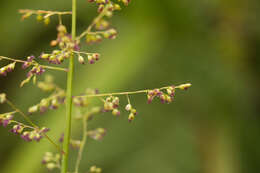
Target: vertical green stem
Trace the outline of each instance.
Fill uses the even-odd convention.
[[[74,63],[74,57],[72,57],[70,58],[69,67],[69,71],[67,77],[67,84],[66,103],[66,127],[64,135],[63,151],[66,153],[63,155],[62,164],[61,173],[67,173],[68,171],[68,166],[69,150],[71,131],[71,127],[72,101],[72,87],[73,81]],[[76,36],[76,10],[77,0],[72,0],[72,29],[71,33],[72,35],[72,39],[75,40]]]

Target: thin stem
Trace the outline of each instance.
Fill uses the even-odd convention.
[[[24,113],[11,102],[10,100],[6,99],[6,103],[11,107],[17,112],[21,115],[23,116],[23,118],[37,130],[39,130],[39,127],[31,121],[31,119]],[[63,154],[65,154],[63,150],[59,147],[60,146],[56,144],[47,134],[43,133],[44,137],[51,143]]]
[[[93,55],[95,53],[90,53],[77,51],[73,51],[74,53],[81,54],[89,55]]]
[[[81,97],[85,98],[96,97],[104,97],[109,96],[124,95],[130,95],[143,93],[147,93],[152,89],[148,89],[144,90],[135,91],[125,92],[121,92],[111,93],[97,94],[85,95],[75,96],[75,98],[79,98]],[[187,88],[191,86],[191,84],[189,83],[185,84],[184,84],[177,86],[173,87],[176,89],[180,89],[182,90]],[[159,88],[159,90],[163,90],[168,88],[171,86],[167,86],[165,87]]]
[[[20,9],[19,12],[20,13],[24,14],[23,13],[38,14],[47,14],[43,17],[46,18],[47,18],[53,15],[68,15],[73,13],[69,11],[62,12],[58,11],[54,11],[38,10],[22,9]]]
[[[109,7],[108,5],[106,6],[105,7],[101,13],[95,18],[94,19],[92,22],[84,32],[78,37],[77,36],[77,40],[79,40],[89,33],[91,32],[91,30],[97,22],[101,20],[106,14],[107,11]]]
[[[22,115],[25,120],[34,127],[34,128],[39,129],[39,127],[31,121],[31,119],[19,109],[10,101],[7,99],[6,98],[6,103],[11,107],[17,112],[21,115]]]
[[[82,133],[83,137],[82,138],[80,147],[78,153],[77,161],[76,162],[75,173],[78,173],[80,164],[81,161],[84,148],[87,141],[87,137],[88,137],[87,133],[88,121],[87,123],[88,116],[83,116],[82,120],[82,124],[83,128],[82,129]]]
[[[42,65],[35,61],[34,62],[33,60],[32,65],[38,65],[46,69],[56,70],[59,71],[63,71],[68,72],[68,69],[57,67]],[[19,63],[26,63],[27,61],[15,59],[7,57],[1,56],[0,55],[0,60],[3,59]]]
[[[67,154],[63,155],[62,162],[61,173],[67,173],[68,171],[68,164],[69,152],[69,148],[71,133],[71,128],[72,110],[72,90],[73,82],[74,64],[74,55],[70,58],[69,67],[69,71],[67,77],[67,85],[66,104],[66,126],[64,136],[63,149],[66,153]],[[76,20],[77,0],[72,0],[72,32],[71,30],[72,39],[75,40],[76,36]]]
[[[127,96],[128,105],[129,103],[131,105],[130,101],[129,94],[125,95]]]

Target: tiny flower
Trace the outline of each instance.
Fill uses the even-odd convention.
[[[50,21],[50,18],[48,17],[44,19],[44,23],[45,25],[49,25]]]
[[[172,87],[167,88],[167,94],[171,96],[172,97],[176,96],[175,95],[175,86],[170,86]]]
[[[127,111],[130,111],[132,108],[131,104],[127,104],[125,108]]]
[[[53,40],[50,42],[50,46],[54,47],[58,45],[58,41],[57,40]]]
[[[29,138],[31,137],[28,136],[30,136],[30,132],[26,131],[27,132],[23,132],[23,134],[21,136],[22,139],[28,142],[32,141],[33,140]]]
[[[28,113],[32,114],[33,113],[37,112],[39,108],[39,107],[40,106],[37,105],[33,106],[28,109]]]
[[[96,128],[98,129],[88,131],[88,136],[93,139],[95,140],[99,140],[99,141],[103,139],[107,132],[106,129],[102,128]]]
[[[179,89],[184,90],[186,90],[191,87],[191,84],[189,83],[185,84],[183,84],[179,86]]]
[[[101,173],[102,171],[102,169],[100,168],[95,167],[97,166],[91,166],[89,171],[91,172],[89,173]]]
[[[115,116],[119,116],[120,115],[120,111],[117,109],[113,109],[112,114]]]
[[[38,14],[36,18],[38,22],[39,21],[42,21],[43,20],[43,16],[39,14]]]
[[[53,99],[51,102],[51,104],[50,108],[53,109],[57,109],[59,106],[60,105],[57,99]]]
[[[50,131],[50,129],[46,127],[45,127],[41,128],[41,129],[39,133],[46,133]]]
[[[58,166],[56,164],[51,162],[52,163],[48,163],[47,162],[46,167],[48,170],[52,170]]]
[[[62,133],[59,139],[59,141],[61,144],[64,140],[64,133]]]
[[[6,94],[4,93],[0,93],[0,104],[3,104],[6,100]]]
[[[100,54],[96,53],[95,53],[92,55],[95,61],[98,61],[100,58]]]
[[[79,54],[78,59],[79,63],[84,64],[85,64],[84,58],[80,55]]]
[[[135,119],[135,117],[134,113],[130,113],[128,117],[128,121],[131,122]]]
[[[77,140],[70,140],[70,143],[73,148],[80,148],[81,144],[81,141]]]
[[[22,133],[22,132],[24,128],[24,127],[18,124],[19,125],[14,125],[12,129],[11,130],[12,133],[18,134]]]
[[[88,55],[88,61],[90,64],[94,64],[95,62],[95,60],[93,56],[92,55]]]
[[[155,97],[148,94],[147,97],[148,101],[147,99],[147,102],[149,105],[153,100],[154,98]]]
[[[114,29],[110,29],[104,32],[104,37],[107,38],[111,39],[115,39],[117,35],[117,31]]]
[[[114,10],[121,10],[121,8],[119,4],[114,4],[114,8],[113,6]]]
[[[115,107],[116,109],[119,105],[119,97],[114,97],[112,101],[114,109]]]

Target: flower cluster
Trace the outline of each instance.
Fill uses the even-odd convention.
[[[39,130],[37,129],[30,131],[25,131],[21,134],[21,138],[26,141],[29,142],[33,141],[33,140],[38,142],[45,136],[43,135],[49,131],[49,129],[45,127],[43,127],[43,128]],[[21,125],[17,125],[19,126],[14,126],[12,130],[12,132],[16,133],[17,134],[19,134],[22,132],[23,128],[23,126]],[[21,132],[19,133],[16,132]]]
[[[49,171],[50,171],[56,168],[60,168],[60,164],[61,158],[60,154],[54,154],[50,152],[46,152],[43,158],[42,163],[43,164],[44,164]]]
[[[14,63],[11,63],[1,68],[0,69],[0,75],[5,76],[6,76],[8,72],[12,72],[14,70],[16,62],[12,62]]]
[[[98,129],[91,130],[87,132],[88,136],[93,139],[96,140],[100,141],[101,140],[103,139],[107,132],[107,130],[103,128],[96,128]]]
[[[161,101],[163,103],[170,103],[174,100],[175,92],[175,87],[173,86],[171,86],[167,88],[167,94],[161,91],[160,89],[156,89],[148,91],[147,97],[148,99],[148,104],[150,104],[155,97],[158,97]]]
[[[89,44],[98,43],[102,41],[104,37],[105,38],[110,39],[115,39],[117,36],[118,32],[113,28],[103,31],[95,32],[91,32],[86,35],[86,43]],[[99,24],[97,28],[98,29],[102,29],[100,28],[104,29],[102,26],[101,28]]]
[[[82,107],[87,107],[89,104],[89,99],[82,97],[73,97],[73,104],[74,102],[75,106]],[[94,95],[99,93],[99,91],[100,90],[96,89],[87,88],[83,94],[81,95],[89,94]]]
[[[89,64],[93,64],[100,59],[100,54],[98,53],[90,53],[76,52],[78,55],[78,59],[79,63],[84,64],[85,64],[85,60],[83,56],[80,54],[86,54],[87,56],[87,57]]]
[[[130,103],[126,105],[125,109],[129,112],[130,112],[129,116],[128,117],[128,121],[131,122],[135,119],[135,117],[137,114],[136,108],[135,110]]]
[[[63,90],[59,90],[58,92],[54,94],[47,98],[41,99],[40,103],[30,107],[27,112],[31,114],[37,112],[37,111],[41,111],[39,112],[42,113],[46,112],[48,108],[51,109],[56,109],[62,104],[64,104],[65,96],[65,92]]]
[[[33,77],[33,83],[36,83],[37,75],[42,75],[45,71],[45,69],[43,68],[44,67],[36,63],[32,68],[27,74],[27,78],[21,82],[20,86],[22,86],[20,87],[24,86],[24,84],[28,83]],[[23,67],[25,66],[26,67],[24,62]],[[26,64],[28,61],[27,59],[27,61]],[[31,61],[30,63],[32,63]]]
[[[118,116],[120,115],[120,111],[118,110],[119,104],[119,97],[109,96],[111,97],[107,97],[105,101],[104,99],[104,109],[103,107],[104,112],[112,111],[112,113],[114,116]]]
[[[28,56],[26,61],[23,63],[22,68],[25,69],[32,65],[33,65],[33,61],[35,58],[35,56],[31,55],[33,56]]]
[[[57,35],[57,39],[51,41],[50,45],[54,47],[57,46],[59,46],[60,50],[53,50],[52,53],[48,54],[49,53],[42,53],[40,57],[42,59],[46,60],[50,63],[55,64],[61,64],[64,60],[69,58],[72,56],[72,52],[74,51],[78,51],[80,50],[79,41],[73,41],[71,35],[69,34],[68,33],[65,25],[60,24],[57,28],[58,33]]]

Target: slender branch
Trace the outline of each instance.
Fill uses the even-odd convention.
[[[88,27],[81,35],[77,37],[77,40],[79,40],[89,33],[90,33],[92,28],[94,27],[96,23],[102,19],[106,14],[107,11],[109,7],[110,6],[106,5],[102,12],[95,18],[94,19],[90,25]]]
[[[97,94],[85,95],[75,96],[73,97],[78,98],[82,97],[84,98],[97,97],[104,97],[109,96],[124,95],[130,95],[143,93],[147,93],[152,89],[148,89],[144,90],[135,91],[125,92],[121,92],[111,93]],[[185,84],[184,84],[177,86],[175,86],[175,89],[182,89],[182,90],[187,88],[191,86],[191,84],[189,83]],[[159,90],[163,90],[169,88],[169,86],[165,87],[159,88]]]
[[[34,62],[33,60],[32,65],[38,65],[46,69],[50,69],[52,70],[63,71],[68,72],[68,69],[64,68],[50,66],[42,65],[35,61]],[[26,63],[27,61],[15,59],[7,57],[1,56],[0,55],[0,60],[3,59],[19,63]]]
[[[63,155],[62,162],[61,173],[67,173],[68,171],[68,167],[69,149],[71,133],[71,129],[72,109],[72,90],[73,84],[74,64],[74,55],[72,55],[71,59],[70,57],[69,67],[69,71],[67,77],[67,85],[66,104],[66,124],[64,136],[63,149],[66,153],[67,154]],[[72,37],[72,41],[76,39],[76,20],[77,0],[72,0],[72,29],[71,33]]]
[[[32,129],[37,130],[33,127],[28,125],[23,124],[23,123],[13,120],[12,120],[9,122],[22,125],[24,128]]]
[[[82,135],[83,135],[80,146],[78,153],[77,161],[76,162],[75,173],[78,173],[80,164],[81,161],[84,148],[87,141],[87,137],[88,137],[87,133],[88,121],[87,123],[88,117],[89,116],[83,116],[82,121],[82,127],[83,125],[82,131]]]
[[[6,99],[6,103],[11,107],[17,112],[21,115],[22,115],[25,120],[30,124],[33,125],[31,126],[37,130],[39,130],[39,127],[31,121],[31,119],[24,113],[11,102],[10,100]],[[53,141],[47,134],[43,133],[43,134],[47,140],[51,143],[63,154],[65,154],[63,150],[54,142]]]
[[[74,53],[79,54],[92,55],[95,53],[90,53],[77,51],[73,51]]]
[[[22,9],[20,9],[19,12],[20,13],[24,14],[23,13],[38,14],[47,14],[43,17],[46,18],[47,18],[53,15],[70,15],[73,13],[69,11],[59,12],[61,11],[54,11],[38,10]]]
[[[31,121],[31,119],[24,113],[13,104],[10,100],[6,99],[6,103],[11,107],[17,112],[21,115],[22,115],[24,119],[36,129],[39,129],[39,127]]]

